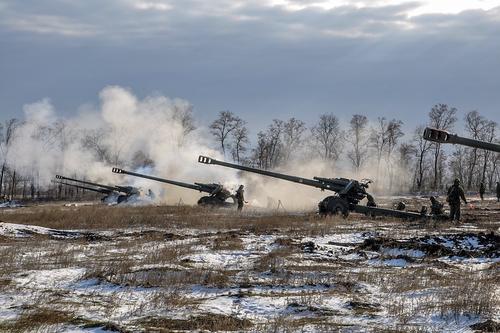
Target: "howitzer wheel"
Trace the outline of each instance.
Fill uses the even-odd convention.
[[[347,201],[341,198],[333,196],[331,196],[324,199],[320,202],[318,206],[320,215],[342,215],[342,217],[347,218],[349,214],[349,206]]]
[[[203,196],[198,200],[197,204],[201,206],[221,207],[225,207],[233,205],[232,204],[221,200],[218,198],[214,196]]]

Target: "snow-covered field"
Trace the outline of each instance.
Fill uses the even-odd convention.
[[[363,216],[352,215],[346,220],[335,218],[321,219],[310,213],[281,214],[248,212],[241,215],[231,212],[183,207],[133,207],[127,208],[94,206],[21,208],[0,212],[0,331],[120,332],[165,331],[306,331],[337,331],[354,332],[377,331],[424,332],[428,331],[471,332],[478,328],[499,330],[500,314],[500,235],[500,205],[492,202],[481,209],[465,212],[465,223],[458,225],[441,222],[405,222],[383,219],[371,220]]]

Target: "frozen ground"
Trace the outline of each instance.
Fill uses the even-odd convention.
[[[277,214],[257,212],[238,215],[232,212],[183,207],[107,207],[101,206],[21,208],[0,213],[0,331],[121,332],[164,331],[303,331],[307,332],[328,331],[356,332],[377,331],[412,332],[471,332],[475,330],[492,331],[500,329],[499,229],[500,205],[489,202],[480,207],[466,210],[464,224],[457,225],[441,222],[405,222],[351,215],[347,220],[334,218],[320,219],[311,213]]]

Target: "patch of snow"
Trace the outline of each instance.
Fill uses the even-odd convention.
[[[421,258],[425,256],[424,252],[420,250],[411,249],[393,248],[389,248],[381,247],[380,251],[383,255],[396,257],[399,256],[406,256],[414,258]]]
[[[385,266],[399,268],[404,268],[408,266],[408,262],[406,260],[402,259],[387,259],[383,260],[373,259],[368,261],[368,264],[372,266]]]
[[[20,237],[18,238],[28,237],[34,234],[45,235],[50,235],[54,237],[67,238],[74,238],[82,236],[81,232],[63,230],[59,230],[36,226],[30,225],[14,224],[12,223],[0,222],[0,235],[8,237]]]

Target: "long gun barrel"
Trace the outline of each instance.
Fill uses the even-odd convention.
[[[58,181],[54,181],[54,183],[62,184],[63,185],[70,186],[82,189],[96,192],[104,194],[109,194],[113,192],[113,191],[108,190],[104,189],[93,188],[85,186],[74,184]]]
[[[177,186],[191,189],[203,192],[211,193],[215,188],[209,184],[204,184],[198,183],[192,184],[161,178],[147,175],[139,173],[129,171],[118,168],[112,168],[112,172],[114,173],[131,175],[132,176],[148,179],[169,184]]]
[[[56,179],[67,180],[88,185],[94,186],[109,190],[110,191],[124,192],[127,193],[126,191],[123,191],[118,187],[106,185],[80,180],[62,176],[60,175],[56,175]]]
[[[327,178],[315,177],[312,179],[303,178],[270,171],[240,165],[221,161],[208,157],[199,155],[198,163],[209,164],[213,164],[264,175],[267,176],[319,188],[323,190],[328,190],[333,191],[341,195],[349,196],[353,202],[356,202],[363,199],[367,194],[365,190],[368,186],[366,183],[361,183],[355,180],[343,178]]]
[[[456,134],[453,134],[445,130],[437,129],[428,127],[424,130],[423,137],[424,139],[430,141],[438,143],[446,143],[457,144],[477,148],[483,149],[496,152],[500,152],[500,144],[498,144],[467,138],[461,137]]]
[[[298,177],[288,175],[250,167],[221,161],[208,157],[200,155],[198,159],[198,163],[219,165],[240,170],[245,171],[256,173],[268,176],[302,184],[317,187],[323,189],[327,189],[334,190],[330,186],[326,185],[321,181]]]

